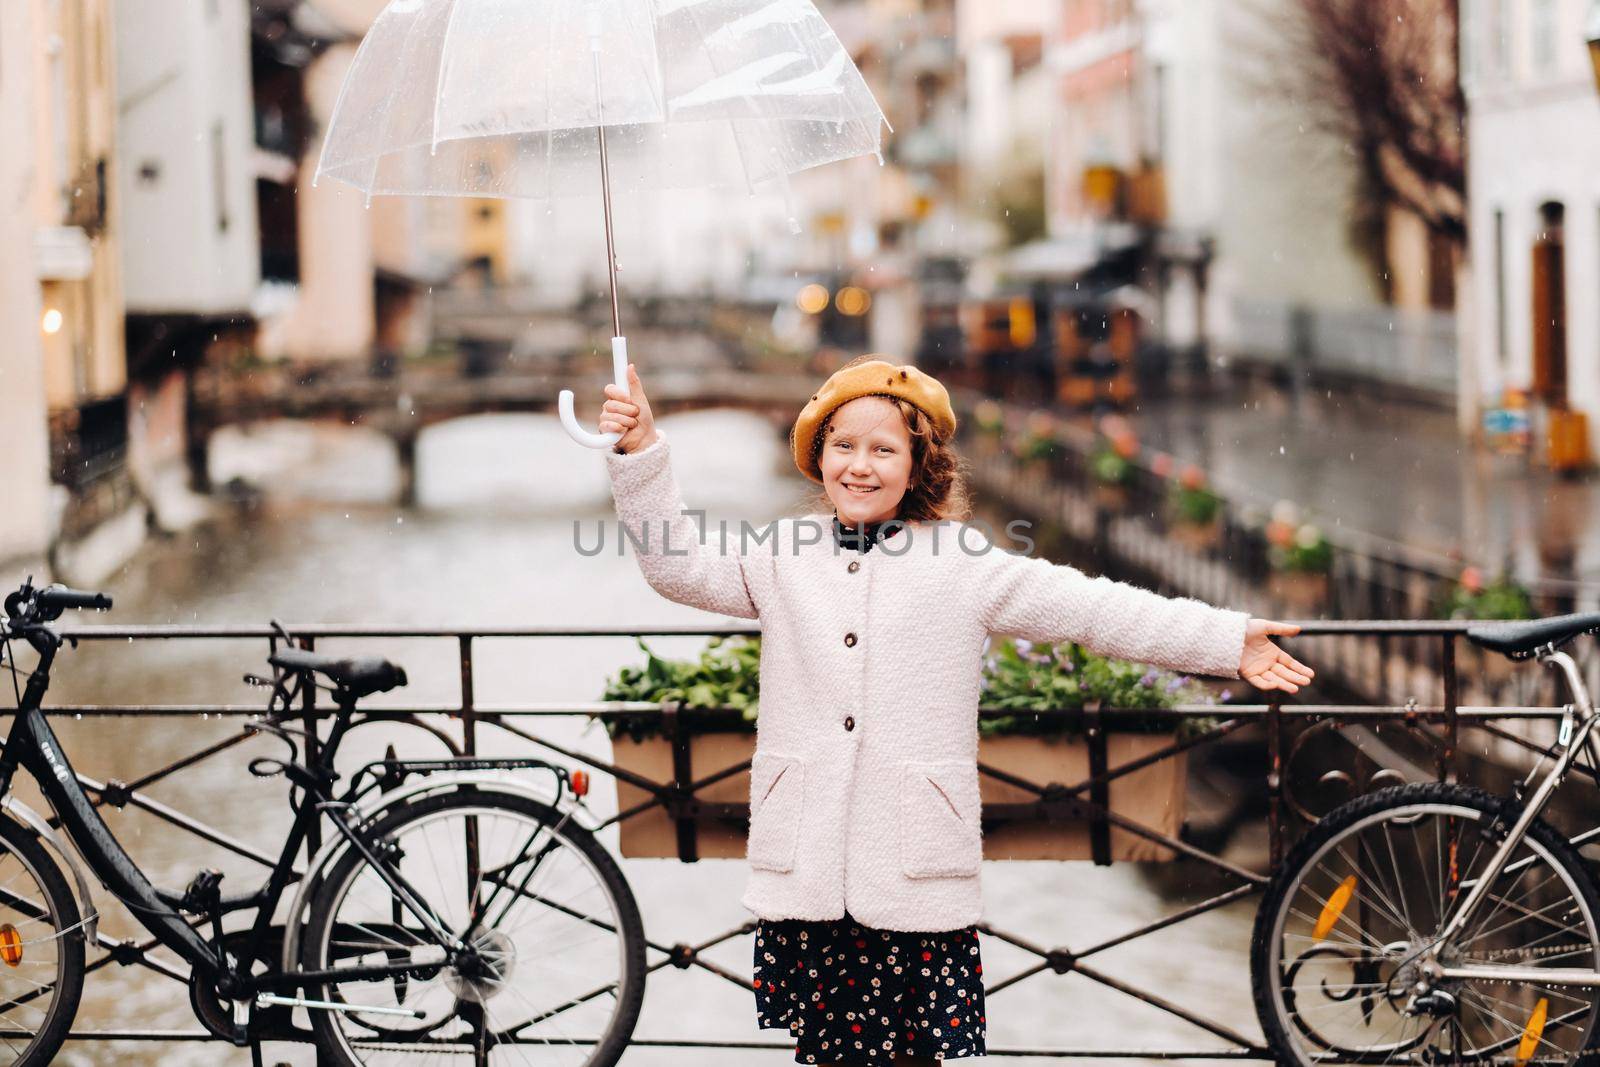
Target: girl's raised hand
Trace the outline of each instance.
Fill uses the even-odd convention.
[[[607,384],[604,391],[607,397],[598,426],[599,432],[619,432],[623,437],[612,446],[617,452],[630,453],[648,447],[657,440],[652,414],[635,366],[631,362],[628,366],[629,391],[625,391],[614,383]]]
[[[1316,673],[1277,646],[1270,638],[1271,634],[1290,635],[1299,633],[1300,627],[1290,623],[1251,618],[1247,624],[1246,636],[1239,669],[1241,677],[1261,690],[1281,689],[1296,693],[1300,685],[1309,684]]]

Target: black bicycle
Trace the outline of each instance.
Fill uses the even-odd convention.
[[[287,779],[295,819],[266,882],[238,896],[223,895],[219,873],[202,870],[182,893],[156,889],[119,844],[68,760],[41,709],[61,636],[48,625],[69,608],[110,609],[106,595],[26,584],[6,598],[0,629],[0,664],[26,679],[0,759],[0,937],[0,1063],[47,1064],[66,1038],[79,1001],[97,912],[80,875],[76,897],[39,826],[11,816],[23,809],[8,794],[18,767],[32,775],[92,874],[154,937],[190,964],[190,1003],[205,1029],[260,1056],[261,1040],[314,1040],[325,1060],[343,1064],[445,1062],[609,1065],[617,1062],[631,1035],[643,996],[646,945],[636,903],[616,863],[575,816],[587,784],[558,765],[535,759],[380,760],[363,766],[339,789],[333,760],[363,697],[407,684],[404,670],[380,658],[342,659],[274,644],[272,678],[246,678],[271,689],[266,715],[245,727],[287,743],[288,759],[257,758],[248,765],[252,775]],[[331,692],[336,708],[325,738],[313,735],[290,718],[309,685]],[[486,772],[544,772],[554,776],[554,795],[516,782],[525,775]],[[20,642],[38,654],[30,670],[11,655]],[[293,888],[281,921],[274,917]]]

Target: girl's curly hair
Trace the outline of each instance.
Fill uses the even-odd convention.
[[[906,522],[951,520],[967,521],[972,513],[964,463],[953,447],[922,409],[903,399],[886,393],[872,393],[863,395],[882,396],[897,408],[910,434],[912,466],[907,488],[895,517]],[[830,432],[834,413],[830,412],[820,425],[811,445],[811,460],[817,460]],[[813,509],[832,513],[834,505],[824,490],[811,504]],[[845,366],[883,357],[863,355]]]

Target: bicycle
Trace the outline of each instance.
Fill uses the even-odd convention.
[[[221,874],[205,869],[180,893],[156,888],[117,842],[60,745],[41,706],[62,637],[49,626],[67,609],[111,609],[110,596],[28,583],[6,597],[0,628],[0,663],[26,679],[0,761],[0,1063],[48,1064],[68,1035],[84,982],[86,943],[94,940],[98,915],[81,872],[45,822],[9,795],[18,769],[31,774],[90,873],[160,942],[189,963],[190,1006],[208,1032],[260,1056],[262,1040],[314,1041],[324,1062],[346,1065],[471,1057],[473,1064],[532,1062],[606,1067],[618,1061],[632,1033],[643,997],[645,942],[637,905],[616,863],[576,816],[587,792],[587,774],[534,758],[383,759],[360,767],[337,794],[334,758],[363,698],[407,684],[404,670],[381,658],[342,659],[277,644],[292,637],[276,626],[270,680],[247,675],[245,680],[271,689],[266,715],[244,727],[287,743],[289,756],[250,760],[250,774],[287,779],[294,818],[272,871],[260,886],[233,897],[221,894]],[[288,719],[309,685],[332,693],[336,708],[325,739]],[[517,772],[546,772],[554,777],[554,795],[521,782]],[[30,645],[38,660],[26,673],[12,657],[13,641]],[[50,847],[71,867],[80,892],[75,896]],[[273,920],[291,885],[296,889],[280,923]],[[224,918],[238,914],[250,922],[225,930]],[[311,846],[325,826],[333,831],[319,849]]]
[[[1347,802],[1327,813],[1292,849],[1268,884],[1252,931],[1251,964],[1253,995],[1261,1025],[1278,1063],[1446,1064],[1600,1063],[1600,890],[1577,845],[1600,834],[1598,827],[1569,840],[1540,815],[1585,746],[1600,768],[1600,743],[1592,699],[1574,660],[1558,648],[1582,634],[1600,632],[1600,613],[1582,613],[1523,622],[1474,626],[1465,635],[1479,646],[1517,660],[1533,659],[1562,668],[1574,701],[1564,705],[1557,740],[1529,773],[1517,795],[1503,796],[1463,784],[1427,782],[1386,787]],[[1552,750],[1557,755],[1549,771],[1527,792]]]

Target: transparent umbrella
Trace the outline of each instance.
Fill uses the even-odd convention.
[[[602,198],[612,307],[614,380],[626,389],[627,352],[619,312],[611,206],[613,188],[731,187],[749,190],[774,182],[788,199],[787,176],[812,167],[880,150],[884,116],[849,55],[811,0],[390,0],[362,42],[336,102],[313,181],[328,175],[372,194],[545,198],[598,191]],[[571,390],[560,391],[560,420],[577,442],[597,448],[610,446],[620,435],[589,433],[575,419]]]

